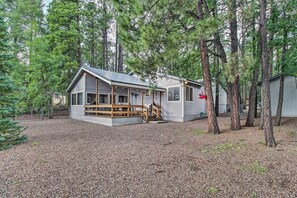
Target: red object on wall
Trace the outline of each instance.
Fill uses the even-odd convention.
[[[207,100],[207,96],[202,94],[199,94],[199,99],[203,99]]]

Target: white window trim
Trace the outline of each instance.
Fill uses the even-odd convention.
[[[177,102],[181,102],[181,96],[182,98],[181,90],[181,86],[179,85],[174,85],[176,86],[171,86],[167,87],[167,102],[171,103],[172,102],[172,103]],[[179,93],[180,97],[179,95],[179,100],[173,101],[170,101],[168,100],[169,96],[168,98],[169,90],[168,92],[169,88],[179,88]]]
[[[185,86],[185,102],[189,103],[193,103],[194,102],[194,88],[191,86]],[[191,89],[192,89],[192,93],[193,99],[192,97],[193,100],[187,100],[187,94],[186,96],[187,92],[186,90],[187,88],[187,87]]]

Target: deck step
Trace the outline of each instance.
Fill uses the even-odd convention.
[[[167,121],[161,120],[157,121],[150,121],[147,123],[154,124],[160,124],[167,123]]]

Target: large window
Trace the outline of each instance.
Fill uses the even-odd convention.
[[[78,104],[77,103],[77,94],[75,93],[76,94],[72,94],[71,100],[71,104],[74,105]]]
[[[83,93],[81,92],[79,93],[77,93],[77,105],[83,105]]]
[[[145,93],[146,96],[150,96],[151,95],[151,91],[150,90],[146,90]]]
[[[193,101],[193,88],[191,87],[186,87],[186,101]]]
[[[94,93],[87,93],[87,104],[91,104],[92,105],[96,104],[96,94]]]
[[[108,102],[108,95],[106,94],[100,94],[99,97],[99,103],[103,104],[107,104]]]
[[[71,104],[74,105],[83,105],[83,93],[81,92],[79,93],[75,93],[71,95]]]
[[[120,95],[119,96],[119,103],[128,103],[128,96]]]
[[[180,87],[170,87],[172,88],[168,88],[168,101],[179,101],[180,99]]]

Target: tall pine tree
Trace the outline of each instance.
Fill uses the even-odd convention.
[[[8,148],[12,146],[25,140],[27,136],[21,136],[21,132],[22,132],[24,128],[18,125],[13,119],[15,115],[15,104],[17,99],[14,94],[16,89],[14,85],[12,80],[10,79],[9,74],[11,71],[11,66],[9,63],[11,56],[9,52],[8,40],[7,35],[4,19],[0,16],[0,150]]]

